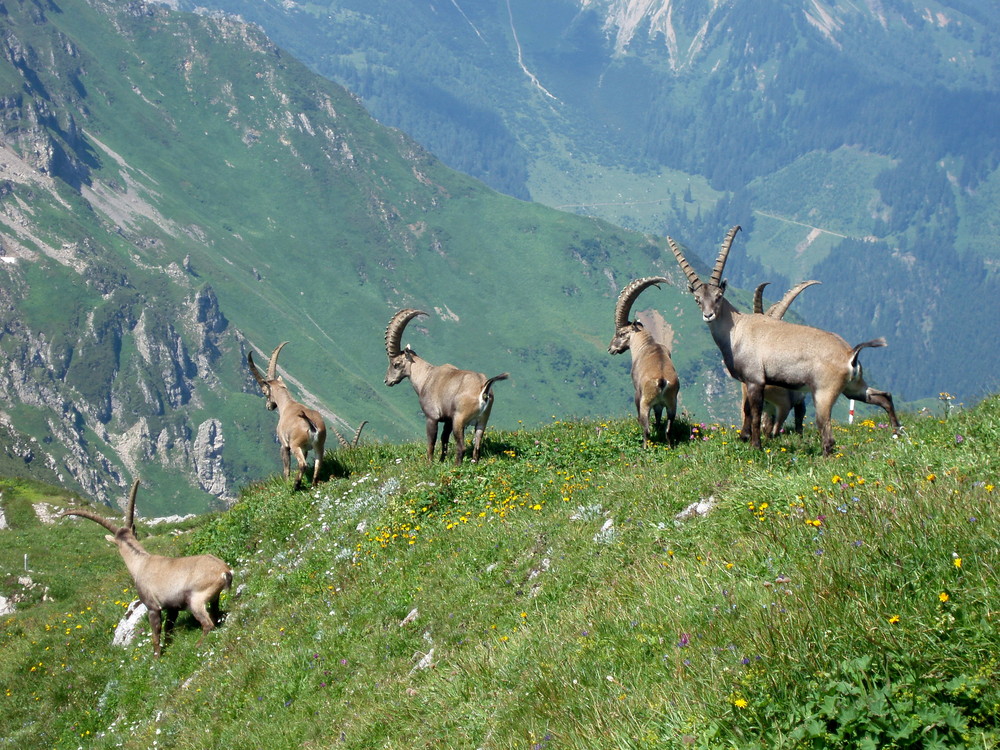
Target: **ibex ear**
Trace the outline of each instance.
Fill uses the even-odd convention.
[[[113,536],[109,534],[105,535],[106,540],[114,544],[116,540],[114,536]]]
[[[688,286],[688,291],[693,294],[695,291],[695,287],[693,283],[689,283]]]
[[[721,291],[725,292],[727,288],[727,283],[728,283],[726,279],[723,279],[720,284],[719,287]]]

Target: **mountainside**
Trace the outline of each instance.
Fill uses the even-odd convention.
[[[491,425],[539,424],[557,415],[630,413],[627,357],[611,358],[606,351],[616,293],[631,277],[660,273],[681,278],[674,262],[647,236],[497,194],[447,167],[403,134],[377,125],[353,97],[289,57],[254,26],[224,15],[192,15],[142,3],[22,1],[3,4],[0,76],[3,128],[0,161],[0,352],[0,469],[60,482],[108,503],[119,503],[132,476],[144,478],[140,514],[186,512],[231,499],[239,486],[279,466],[274,421],[246,367],[247,350],[266,356],[287,339],[280,363],[295,396],[325,412],[331,428],[347,435],[366,419],[365,439],[396,439],[424,434],[417,401],[408,383],[389,391],[383,384],[385,324],[398,307],[419,307],[432,315],[410,325],[404,340],[430,360],[513,376],[499,386]],[[698,414],[729,413],[735,393],[689,297],[680,285],[649,291],[638,307],[659,309],[676,346],[684,406]]]
[[[387,0],[214,0],[209,4],[254,20],[313,69],[351,88],[381,121],[403,129],[448,163],[510,194],[686,241],[709,262],[728,226],[738,223],[746,230],[731,263],[730,278],[748,289],[765,280],[779,286],[811,277],[825,282],[804,295],[797,309],[810,322],[856,340],[875,326],[891,347],[879,355],[882,383],[912,399],[934,397],[943,390],[971,400],[996,387],[998,320],[969,315],[966,300],[995,298],[1000,289],[997,276],[1000,178],[1000,60],[996,57],[1000,17],[967,0],[853,3],[836,0],[731,0],[714,4],[699,0],[469,0],[408,4],[406,13]]]

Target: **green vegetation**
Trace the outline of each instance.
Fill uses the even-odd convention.
[[[733,426],[680,420],[676,446],[642,451],[636,421],[552,420],[541,428],[488,432],[484,461],[458,468],[423,462],[421,444],[369,444],[328,454],[329,477],[315,491],[294,493],[276,477],[247,487],[231,510],[201,519],[191,534],[151,527],[150,549],[218,553],[237,568],[237,589],[222,602],[229,618],[195,654],[199,630],[186,614],[159,662],[153,662],[148,636],[127,647],[112,648],[110,633],[134,591],[116,554],[93,523],[41,526],[25,508],[32,493],[11,481],[0,487],[14,542],[0,545],[6,571],[27,552],[34,580],[50,588],[0,620],[0,671],[10,678],[0,697],[0,745],[15,747],[233,748],[238,747],[727,748],[920,748],[993,747],[1000,743],[1000,644],[996,610],[1000,396],[957,410],[946,397],[933,412],[904,416],[905,433],[897,439],[871,419],[837,427],[838,455],[822,460],[812,424],[803,436],[781,435],[758,453],[739,442]],[[705,516],[677,519],[692,502],[712,500],[714,508]],[[4,596],[18,587],[7,578]]]

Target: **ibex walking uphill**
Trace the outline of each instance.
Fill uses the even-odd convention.
[[[834,445],[830,420],[833,404],[841,393],[851,398],[879,406],[885,410],[896,434],[900,429],[891,394],[869,387],[864,380],[858,356],[862,348],[886,346],[884,337],[851,346],[838,335],[816,328],[794,324],[770,316],[739,313],[725,297],[726,283],[722,274],[733,240],[740,227],[735,225],[727,234],[708,282],[703,282],[687,261],[675,241],[668,237],[668,242],[689,283],[689,288],[699,306],[731,376],[746,384],[748,394],[740,437],[760,449],[760,423],[764,386],[775,385],[791,389],[808,389],[812,392],[824,455],[831,455]]]
[[[271,353],[266,376],[262,375],[253,362],[252,351],[247,354],[248,364],[266,399],[266,405],[269,410],[277,410],[279,418],[276,429],[285,479],[290,477],[290,456],[294,453],[298,467],[294,489],[299,490],[306,465],[308,451],[314,450],[314,463],[312,481],[313,488],[317,485],[324,452],[326,433],[325,422],[318,411],[306,407],[293,399],[281,377],[276,374],[277,361],[280,350],[289,342],[283,342]]]
[[[139,600],[147,607],[155,658],[161,655],[160,641],[162,613],[166,613],[165,640],[180,610],[189,610],[203,628],[197,646],[201,643],[207,633],[214,629],[219,617],[218,605],[221,593],[231,586],[233,576],[231,568],[219,558],[208,554],[183,557],[167,557],[148,553],[137,540],[134,531],[135,499],[140,482],[137,478],[132,485],[125,514],[125,525],[119,528],[109,520],[88,509],[74,507],[62,511],[61,516],[78,516],[92,520],[112,532],[105,538],[116,545],[136,586]]]
[[[615,316],[615,333],[608,348],[609,354],[616,355],[630,349],[632,356],[631,374],[635,392],[634,399],[638,421],[643,431],[643,448],[647,447],[650,433],[650,409],[654,412],[657,432],[661,429],[662,412],[666,408],[667,420],[663,432],[665,440],[670,444],[670,434],[676,414],[679,381],[667,347],[656,341],[639,320],[631,321],[630,316],[632,306],[641,293],[650,286],[670,282],[664,277],[648,277],[632,281],[621,292],[616,305]]]
[[[482,373],[459,369],[450,364],[435,366],[420,357],[408,345],[403,351],[399,347],[406,324],[414,318],[428,313],[413,309],[404,309],[397,312],[389,322],[385,335],[386,351],[389,361],[384,383],[391,387],[408,377],[417,395],[420,406],[426,418],[427,458],[433,460],[439,422],[441,426],[441,461],[445,460],[449,438],[454,433],[456,447],[455,464],[461,464],[465,450],[465,428],[474,424],[472,462],[478,461],[482,436],[489,420],[494,398],[492,390],[494,382],[509,378],[508,372],[488,378]]]

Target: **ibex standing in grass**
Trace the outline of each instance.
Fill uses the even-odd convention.
[[[621,292],[615,308],[615,333],[608,348],[609,354],[616,355],[630,349],[632,356],[631,374],[635,392],[634,401],[643,435],[643,448],[647,447],[650,433],[650,410],[654,411],[656,431],[663,429],[664,438],[670,446],[670,434],[676,413],[679,388],[679,380],[667,347],[656,341],[638,320],[630,321],[631,306],[647,287],[670,282],[664,277],[648,277],[631,281]],[[662,412],[665,408],[667,413],[665,429],[661,423]]]
[[[444,461],[450,436],[454,433],[456,446],[455,465],[461,464],[465,450],[464,432],[467,426],[475,426],[472,461],[478,461],[482,436],[487,426],[494,399],[492,389],[495,382],[510,377],[506,372],[488,379],[483,373],[459,369],[450,364],[435,366],[426,361],[408,346],[403,351],[399,347],[406,324],[414,318],[428,313],[413,309],[404,309],[397,312],[388,324],[385,335],[386,351],[389,361],[384,383],[391,387],[409,377],[426,419],[427,459],[432,461],[438,432],[438,424],[442,424],[440,461]]]
[[[795,433],[802,433],[806,408],[805,401],[807,394],[804,390],[793,390],[773,385],[767,385],[764,389],[764,402],[762,416],[762,431],[770,437],[777,437],[789,413],[794,412]],[[763,307],[763,290],[769,282],[761,283],[755,291],[753,305],[754,313],[781,319],[798,294],[807,287],[821,282],[813,280],[799,283],[789,290],[779,302],[773,304],[765,311]],[[747,409],[747,388],[745,383],[741,383],[742,397],[741,413]]]
[[[812,327],[794,324],[770,316],[740,313],[724,296],[726,284],[722,274],[733,240],[740,227],[735,225],[727,234],[708,282],[703,282],[685,258],[679,246],[668,236],[668,242],[679,264],[689,280],[689,288],[698,304],[731,376],[747,385],[748,397],[740,437],[759,449],[764,386],[769,385],[810,390],[815,404],[817,426],[820,430],[823,454],[831,455],[834,445],[830,413],[836,398],[842,393],[850,398],[879,406],[887,412],[895,434],[900,430],[891,394],[869,387],[865,382],[858,356],[862,348],[886,346],[885,338],[879,338],[851,346],[838,335]]]
[[[155,656],[160,657],[161,613],[166,613],[165,641],[180,610],[189,610],[203,628],[197,645],[200,646],[205,635],[215,628],[219,615],[218,605],[221,593],[232,585],[232,569],[220,558],[207,554],[183,557],[167,557],[148,553],[137,540],[134,531],[135,500],[140,481],[136,479],[132,485],[125,514],[125,525],[119,528],[109,520],[91,510],[75,507],[64,510],[60,515],[84,517],[98,523],[110,532],[106,539],[116,544],[137,589],[139,600],[147,607]]]
[[[294,453],[298,467],[294,489],[299,490],[306,465],[308,451],[313,450],[315,454],[311,486],[318,484],[326,437],[326,428],[324,420],[318,411],[308,408],[294,400],[283,380],[276,372],[278,354],[288,342],[283,342],[271,353],[266,376],[262,375],[253,362],[252,352],[248,352],[247,358],[249,366],[265,397],[267,409],[278,411],[278,423],[276,428],[285,479],[290,478],[290,456]]]

